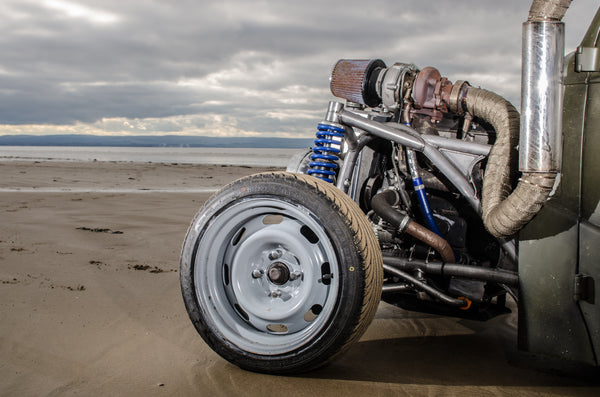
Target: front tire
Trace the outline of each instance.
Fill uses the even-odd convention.
[[[192,323],[209,346],[227,360],[245,369],[269,373],[287,373],[311,370],[328,362],[343,352],[362,335],[373,318],[380,299],[383,275],[381,253],[369,223],[359,207],[346,195],[335,187],[310,176],[290,173],[267,173],[243,178],[225,187],[209,200],[196,216],[189,229],[182,250],[180,275],[183,298]]]

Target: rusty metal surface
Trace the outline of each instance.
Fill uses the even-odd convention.
[[[413,91],[413,95],[416,112],[430,115],[433,120],[439,121],[443,118],[443,113],[448,112],[448,105],[450,101],[450,96],[453,86],[451,82],[441,75],[437,69],[432,67],[426,67],[420,71],[415,80]]]
[[[446,240],[424,227],[413,221],[411,221],[407,226],[405,232],[419,240],[422,241],[430,246],[440,253],[444,262],[449,262],[451,263],[455,261],[455,257],[451,247]]]

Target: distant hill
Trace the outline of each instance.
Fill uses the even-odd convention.
[[[176,136],[172,135],[158,136],[112,136],[74,135],[6,135],[0,136],[0,146],[89,146],[112,147],[214,147],[247,148],[304,148],[312,146],[312,139],[277,138],[269,137],[217,137],[195,136]]]

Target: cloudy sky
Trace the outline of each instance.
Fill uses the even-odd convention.
[[[382,58],[389,66],[395,62],[411,62],[421,67],[434,66],[452,81],[460,79],[495,91],[515,102],[519,99],[521,26],[527,15],[530,1],[518,0],[418,1],[408,0],[330,1],[326,0],[278,1],[228,0],[211,1],[200,0],[1,0],[0,5],[0,134],[45,134],[68,133],[121,135],[126,134],[187,134],[221,136],[263,136],[306,137],[311,136],[330,99],[328,76],[332,66],[339,58]],[[598,6],[598,0],[575,0],[566,15],[568,51],[574,49]]]

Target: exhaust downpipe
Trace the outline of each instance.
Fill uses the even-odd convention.
[[[482,205],[484,223],[488,231],[496,237],[507,237],[516,233],[537,214],[549,196],[555,183],[557,173],[561,172],[562,152],[562,111],[563,89],[562,80],[564,49],[564,24],[560,22],[572,0],[537,0],[532,3],[528,19],[523,26],[522,85],[519,152],[519,166],[522,176],[516,188],[510,195],[510,169],[506,167],[515,139],[515,123],[507,120],[516,118],[511,105],[483,90],[469,88],[466,100],[467,107],[476,115],[492,122],[499,138],[490,154],[483,190]],[[507,118],[501,116],[498,125],[492,121],[497,115],[498,108]]]

